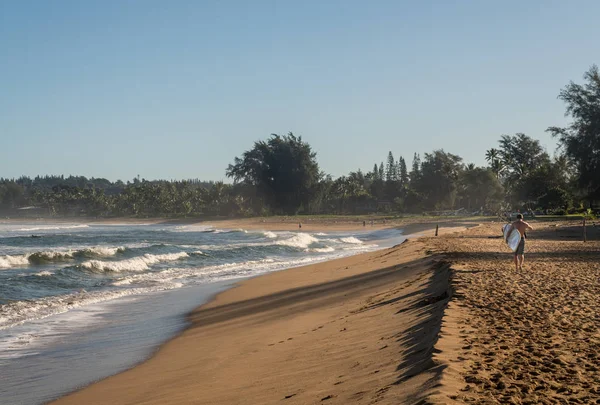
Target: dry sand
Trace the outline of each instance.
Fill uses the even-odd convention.
[[[500,237],[500,223],[491,223],[460,233],[414,239],[395,248],[257,277],[223,293],[190,315],[192,327],[161,348],[154,358],[133,369],[100,382],[56,402],[60,404],[404,404],[459,403],[494,404],[600,403],[600,317],[598,307],[600,296],[600,236],[596,228],[590,229],[588,244],[578,241],[581,229],[559,224],[535,224],[536,230],[529,235],[524,271],[514,271],[512,256]]]
[[[497,223],[479,227],[460,237],[450,236],[430,240],[431,249],[452,264],[454,295],[445,315],[434,359],[449,366],[442,378],[442,388],[435,399],[440,403],[498,404],[594,404],[600,401],[600,228],[588,228],[589,242],[582,243],[582,225],[574,223],[534,223],[535,230],[529,233],[524,270],[516,271],[512,262],[512,255],[498,236],[501,224]]]

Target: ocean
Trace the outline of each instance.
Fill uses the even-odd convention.
[[[327,233],[223,230],[201,225],[123,224],[14,223],[0,223],[0,403],[5,404],[39,404],[131,367],[150,356],[159,345],[186,327],[185,314],[239,280],[265,273],[375,250],[404,240],[401,230],[392,229],[373,231]]]

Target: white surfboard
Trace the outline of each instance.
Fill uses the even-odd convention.
[[[513,228],[511,224],[505,224],[502,229],[505,241],[508,246],[513,252],[516,251],[521,239],[521,235],[517,229]]]

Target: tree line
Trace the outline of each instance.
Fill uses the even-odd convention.
[[[226,170],[226,175],[233,180],[232,184],[195,180],[177,181],[134,179],[127,183],[75,176],[51,176],[0,180],[0,212],[14,214],[33,210],[44,215],[143,216],[239,216],[285,214],[353,214],[381,212],[419,213],[449,211],[489,214],[512,209],[565,213],[587,210],[600,200],[600,78],[598,67],[594,65],[585,73],[583,85],[571,82],[560,91],[558,98],[566,103],[566,114],[572,122],[565,128],[551,126],[546,130],[557,139],[557,153],[552,158],[538,141],[522,133],[500,136],[497,143],[485,152],[486,166],[467,165],[460,156],[440,149],[422,155],[414,153],[409,167],[403,155],[396,157],[391,150],[384,161],[375,164],[370,171],[357,170],[335,179],[320,170],[315,153],[309,144],[290,132],[285,135],[272,134],[268,139],[255,142],[252,148],[235,158]]]

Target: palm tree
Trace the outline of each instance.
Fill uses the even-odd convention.
[[[494,160],[491,164],[491,169],[499,180],[500,176],[500,175],[503,170],[504,170],[505,166],[498,160]]]
[[[497,149],[493,148],[492,148],[486,151],[486,159],[492,166],[494,161],[498,160],[499,156],[499,152]]]
[[[500,173],[505,169],[505,164],[501,162],[501,158],[500,153],[497,149],[491,147],[486,153],[486,159],[490,164],[490,168],[495,174],[498,179],[500,178]]]

